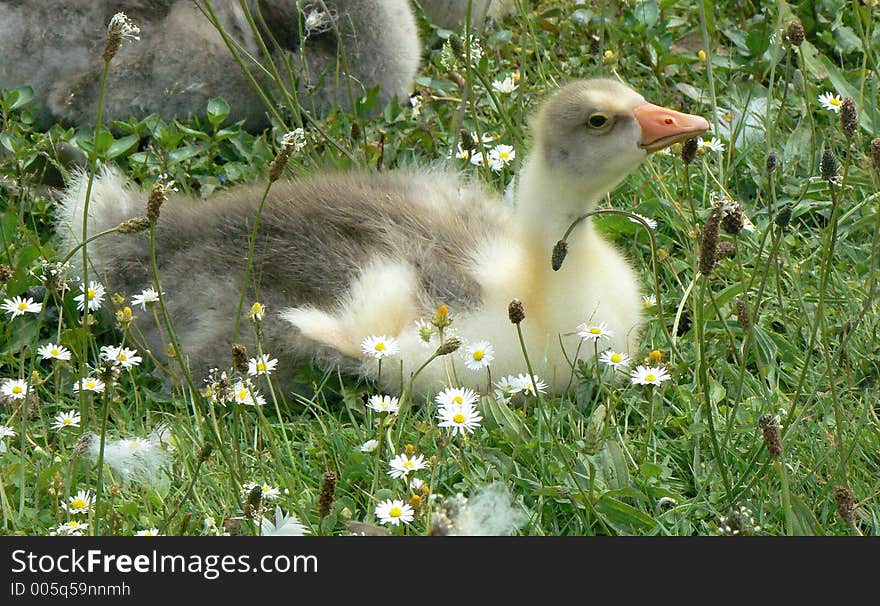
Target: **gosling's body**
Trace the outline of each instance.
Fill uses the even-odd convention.
[[[601,238],[588,221],[577,227],[569,238],[569,254],[560,272],[551,270],[550,251],[572,220],[591,208],[644,160],[646,143],[672,140],[662,132],[646,137],[648,114],[634,114],[648,106],[655,121],[695,118],[646,104],[641,96],[615,81],[577,81],[554,94],[538,114],[535,143],[523,170],[515,208],[506,207],[497,197],[451,173],[433,171],[331,174],[273,185],[261,219],[254,263],[260,292],[248,292],[247,302],[259,299],[270,311],[263,327],[264,349],[290,370],[297,359],[315,355],[366,376],[377,377],[378,363],[360,350],[363,338],[376,334],[396,337],[402,352],[385,363],[381,378],[387,390],[401,386],[400,359],[405,377],[434,351],[421,344],[414,322],[430,318],[441,303],[450,308],[455,334],[467,344],[486,339],[494,345],[493,377],[526,372],[518,339],[506,313],[511,299],[520,299],[525,306],[524,338],[536,372],[558,393],[570,383],[571,370],[559,342],[569,358],[592,356],[593,347],[578,348],[577,326],[585,321],[605,322],[615,334],[600,346],[633,353],[641,318],[640,284],[623,256]],[[158,270],[180,341],[200,377],[212,366],[227,366],[248,243],[263,187],[235,188],[207,202],[176,196],[164,205],[157,227]],[[112,289],[134,295],[151,284],[146,236],[107,235],[89,246],[98,276]],[[111,228],[126,218],[143,213],[146,196],[109,171],[97,179],[91,202],[90,233]],[[58,231],[73,246],[79,239],[85,183],[82,178],[67,191]],[[426,366],[415,387],[420,392],[434,391],[446,384],[448,358]],[[458,379],[474,389],[486,389],[486,373],[466,370],[456,354]],[[585,127],[598,114],[615,116],[603,129]],[[152,349],[159,354],[159,334],[147,332]],[[708,128],[708,122],[698,117],[697,130]],[[242,335],[253,334],[246,319]]]
[[[65,0],[0,1],[0,87],[33,86],[39,104],[34,109],[41,127],[57,121],[86,125],[95,121],[106,26],[113,14],[123,10],[141,30],[140,40],[125,43],[111,62],[105,91],[105,121],[138,119],[153,113],[167,119],[203,114],[209,98],[222,97],[230,103],[234,120],[246,119],[246,127],[255,130],[268,125],[268,111],[215,28],[191,0],[102,0],[90,2],[69,2]],[[272,51],[272,58],[283,75],[286,57],[292,59],[303,107],[320,114],[337,105],[347,108],[367,89],[380,85],[379,106],[384,106],[391,98],[408,96],[420,59],[420,47],[414,18],[407,0],[331,0],[303,3],[299,12],[296,0],[251,0],[248,6],[263,13],[268,30],[281,47]],[[259,46],[238,2],[213,3],[219,20],[229,35],[254,57],[261,58]],[[261,71],[250,64],[252,72],[259,78]],[[274,48],[266,35],[268,48]],[[322,14],[328,17],[307,19]]]

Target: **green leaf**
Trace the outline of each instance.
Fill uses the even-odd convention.
[[[224,99],[217,97],[210,99],[207,105],[207,116],[212,125],[216,128],[226,120],[230,112],[230,106]]]
[[[140,139],[138,135],[133,134],[114,141],[110,146],[106,153],[107,159],[111,159],[127,153],[136,148]]]
[[[10,110],[15,110],[29,103],[33,99],[34,95],[33,89],[29,86],[24,86],[14,89],[11,93],[11,101],[9,107]]]
[[[792,508],[792,531],[795,536],[825,536],[824,530],[819,523],[814,514],[807,505],[803,502],[799,496],[792,494],[790,497]]]
[[[482,406],[484,415],[493,421],[502,431],[509,438],[515,438],[522,441],[527,441],[531,438],[521,419],[510,408],[506,403],[498,401],[493,398],[482,398]]]
[[[645,26],[650,27],[656,25],[659,20],[659,6],[655,0],[647,0],[635,6],[633,13],[636,19]]]
[[[616,442],[608,440],[604,443],[598,458],[603,467],[602,472],[609,488],[617,490],[629,487],[631,481],[627,463],[622,451]]]
[[[656,524],[655,520],[646,514],[631,506],[617,499],[606,494],[598,500],[595,507],[597,512],[602,515],[606,522],[620,532],[626,534],[632,534],[652,530]]]

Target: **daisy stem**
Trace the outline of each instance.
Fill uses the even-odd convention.
[[[648,459],[650,444],[653,434],[655,411],[655,401],[656,390],[651,387],[651,394],[649,398],[649,414],[647,430],[645,438],[642,459],[644,462]]]
[[[98,476],[96,486],[96,492],[94,512],[94,536],[100,536],[100,525],[101,517],[99,507],[101,503],[103,492],[103,482],[104,460],[106,437],[106,431],[109,414],[109,404],[115,382],[111,379],[108,381],[102,397],[101,424],[99,439],[99,449],[97,463],[97,468]]]
[[[83,298],[83,307],[81,320],[83,329],[80,337],[77,341],[79,357],[77,367],[77,379],[81,387],[84,376],[88,352],[89,326],[88,319],[89,315],[88,278],[88,258],[87,245],[89,240],[88,235],[88,223],[90,199],[97,168],[98,139],[102,123],[106,82],[110,59],[108,58],[104,60],[99,86],[99,91],[96,120],[92,144],[92,149],[89,155],[89,174],[83,204],[82,229],[81,245],[83,266],[82,278]],[[85,420],[85,395],[80,388],[79,395],[79,404],[81,415]],[[84,421],[83,426],[87,425]]]
[[[254,220],[254,224],[248,245],[248,253],[238,306],[235,321],[232,341],[237,342],[239,333],[242,311],[244,302],[248,289],[248,285],[252,268],[255,245],[262,212],[270,190],[275,180],[270,179],[264,189]]]
[[[578,479],[565,451],[559,441],[550,421],[541,392],[534,386],[534,392],[538,401],[540,414],[543,419],[552,442],[557,451],[564,466],[580,495],[585,507],[596,517],[608,533],[611,534],[603,519],[597,514],[592,498],[586,494],[582,485]],[[520,345],[531,381],[534,385],[536,375],[533,370],[528,354],[520,322],[515,324]],[[587,529],[590,525],[589,518],[585,514],[583,522]],[[574,507],[579,512],[580,508]]]

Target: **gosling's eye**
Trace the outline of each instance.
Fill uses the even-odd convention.
[[[605,127],[609,122],[609,117],[602,113],[593,113],[588,119],[588,124],[591,128],[598,129]]]

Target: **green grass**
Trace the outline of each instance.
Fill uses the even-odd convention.
[[[40,285],[41,260],[58,261],[71,251],[57,250],[52,231],[53,197],[39,184],[61,141],[76,144],[101,161],[112,161],[147,188],[164,172],[181,190],[208,197],[215,190],[266,177],[281,135],[253,135],[226,121],[227,104],[214,100],[201,119],[183,125],[154,119],[114,124],[111,132],[54,128],[44,133],[30,127],[27,89],[3,92],[0,170],[0,261],[11,274],[2,287],[3,299],[25,294],[43,302],[43,311],[0,322],[0,378],[28,379],[30,398],[0,403],[0,423],[15,430],[0,454],[0,533],[47,534],[70,518],[60,504],[81,489],[102,492],[97,512],[73,516],[103,534],[127,534],[154,526],[169,534],[203,534],[206,516],[235,533],[256,534],[253,515],[280,507],[318,534],[346,534],[348,520],[371,522],[377,500],[410,498],[414,492],[386,475],[387,459],[410,446],[432,463],[420,476],[438,500],[424,498],[413,525],[391,531],[422,535],[445,495],[468,494],[495,480],[504,483],[526,518],[521,534],[728,534],[738,528],[753,534],[877,534],[880,529],[880,428],[878,422],[877,272],[880,172],[869,143],[880,131],[877,10],[851,2],[741,2],[724,9],[717,3],[671,0],[624,3],[521,2],[522,13],[481,36],[482,59],[452,76],[442,64],[441,46],[450,33],[422,24],[426,58],[416,86],[422,102],[418,116],[407,104],[390,106],[371,119],[369,96],[358,110],[305,122],[310,142],[288,165],[290,175],[361,166],[388,168],[446,158],[466,131],[516,146],[517,163],[498,174],[454,158],[452,164],[503,191],[528,149],[527,117],[546,93],[571,78],[617,74],[652,101],[710,117],[727,148],[723,153],[703,152],[688,166],[676,155],[656,155],[611,195],[610,206],[656,219],[657,275],[646,231],[620,216],[599,216],[596,223],[631,259],[649,293],[657,280],[666,329],[652,307],[635,362],[657,350],[673,377],[661,388],[645,389],[599,376],[593,363],[575,369],[573,395],[518,407],[483,398],[483,427],[464,440],[437,426],[431,404],[417,401],[397,424],[367,412],[364,403],[375,387],[306,365],[297,369],[303,393],[283,394],[261,378],[266,407],[213,407],[183,379],[163,388],[164,371],[149,361],[112,381],[104,395],[78,397],[70,388],[86,365],[97,365],[100,345],[138,344],[138,324],[155,318],[134,306],[134,320],[97,314],[83,327],[73,296]],[[167,466],[150,482],[103,465],[76,445],[90,431],[107,440],[147,436],[161,428]],[[702,228],[718,195],[739,201],[756,230],[719,236],[736,250],[705,276],[698,271]],[[817,95],[827,91],[854,98],[859,114],[859,132],[847,137],[836,113],[821,108]],[[766,449],[758,419],[767,414],[782,418],[782,454],[776,459]],[[42,361],[35,349],[52,340],[75,352],[69,363]],[[335,499],[326,516],[319,514],[319,495],[325,471],[338,475]],[[241,489],[249,481],[280,488],[279,498],[258,504]],[[837,513],[838,486],[851,490],[857,508],[851,525]],[[805,24],[807,41],[794,53],[784,31],[796,15]],[[822,150],[832,150],[841,166],[833,183],[819,176]],[[76,409],[82,413],[81,428],[51,429],[56,413]],[[512,94],[493,93],[488,83],[518,72],[519,88]],[[299,125],[300,114],[286,105],[276,134]],[[791,222],[780,228],[773,220],[782,208],[791,208]],[[383,443],[374,454],[358,450],[368,438]],[[747,128],[739,118],[747,107],[753,109]],[[779,163],[772,173],[765,166],[771,153]]]

